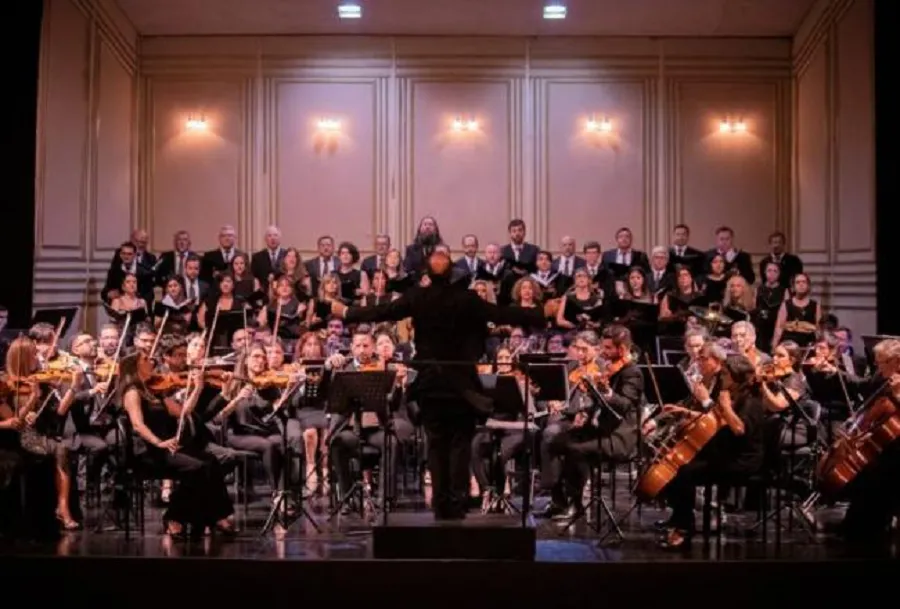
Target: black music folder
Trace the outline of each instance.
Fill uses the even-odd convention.
[[[47,323],[57,328],[62,321],[63,327],[60,335],[65,337],[78,313],[79,307],[61,307],[59,308],[49,308],[37,309],[32,318],[31,327],[38,323]]]

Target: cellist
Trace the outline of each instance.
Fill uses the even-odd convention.
[[[900,440],[895,439],[871,462],[867,464],[847,488],[848,508],[841,526],[841,532],[847,538],[856,541],[875,541],[887,539],[886,532],[893,516],[900,513]],[[900,401],[900,339],[887,339],[878,343],[873,350],[876,373],[872,378],[861,378],[848,375],[844,379],[852,393],[873,397],[879,393],[893,403],[895,409]],[[858,427],[862,429],[874,422],[867,414],[874,413],[876,404],[872,402],[867,410],[856,414],[860,421]]]
[[[727,356],[724,350],[713,342],[709,342],[702,348],[698,361],[701,375],[706,378],[714,375],[718,377],[715,385],[720,389],[717,398],[713,399],[703,381],[692,382],[691,389],[694,397],[706,412],[713,408],[718,420],[719,431],[694,459],[680,467],[676,476],[665,488],[664,493],[672,512],[659,545],[664,549],[678,550],[688,546],[695,530],[694,513],[695,490],[698,485],[710,483],[725,484],[758,471],[763,464],[764,444],[764,419],[765,409],[756,378],[754,365],[743,355]]]

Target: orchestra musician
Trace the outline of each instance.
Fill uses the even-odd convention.
[[[298,455],[302,449],[302,433],[299,421],[292,417],[272,416],[276,409],[292,413],[299,404],[303,396],[302,385],[305,381],[305,374],[297,370],[278,371],[269,368],[267,349],[263,343],[253,342],[244,354],[243,364],[235,368],[236,385],[244,384],[215,418],[219,421],[226,422],[228,430],[226,445],[235,449],[256,453],[261,459],[274,495],[278,491],[283,489],[283,467],[291,468],[284,450],[289,447]],[[288,446],[283,446],[285,434]],[[240,379],[245,373],[247,378]]]
[[[597,354],[603,363],[591,362],[573,372],[576,376],[573,383],[580,388],[579,404],[575,406],[577,412],[571,426],[551,439],[549,447],[550,454],[565,461],[561,477],[554,482],[551,504],[545,512],[545,516],[557,516],[566,513],[569,518],[575,517],[583,511],[582,496],[584,486],[589,478],[591,461],[599,459],[621,462],[630,458],[635,453],[638,437],[639,410],[644,398],[642,373],[632,358],[632,341],[630,332],[626,327],[614,324],[604,328],[600,339],[593,331],[581,332],[575,342],[576,351]]]
[[[11,404],[15,417],[24,421],[19,433],[21,446],[28,453],[53,459],[56,496],[56,518],[64,530],[76,530],[81,526],[73,517],[70,507],[71,480],[68,444],[62,438],[64,423],[75,400],[75,388],[81,385],[83,374],[80,368],[51,370],[45,363],[46,379],[43,383],[33,380],[41,368],[39,356],[41,351],[34,340],[27,337],[19,337],[10,344],[6,356],[6,381],[12,391]],[[58,358],[54,339],[50,347],[44,342],[42,350],[45,362],[52,362]],[[67,385],[66,391],[61,394],[56,387]],[[29,390],[20,394],[19,389],[24,384]],[[39,327],[37,332],[33,328],[31,334],[41,334]]]
[[[491,484],[487,465],[489,460],[494,435],[499,436],[499,457],[495,465],[497,470],[505,472],[506,464],[523,450],[525,446],[525,438],[522,430],[493,430],[489,428],[482,428],[474,435],[472,447],[473,456],[472,467],[472,475],[482,497],[487,501]],[[502,347],[497,350],[495,357],[497,376],[515,376],[524,400],[525,380],[522,374],[514,368],[512,352],[506,347]],[[501,416],[495,414],[491,417],[498,420],[505,420]],[[506,418],[506,420],[522,420],[522,416],[512,419]],[[534,388],[529,387],[530,392]]]
[[[882,452],[869,462],[849,485],[846,494],[849,504],[840,530],[848,540],[863,542],[873,541],[884,542],[887,538],[886,532],[894,516],[900,515],[900,441],[895,437]],[[862,378],[847,375],[846,380],[854,392],[869,398],[867,408],[856,415],[856,428],[864,433],[879,423],[874,417],[886,417],[879,399],[888,401],[886,410],[897,417],[897,405],[900,401],[900,340],[891,338],[881,341],[873,349],[876,372],[872,377]],[[880,410],[884,414],[876,415]]]
[[[396,300],[380,306],[348,308],[334,301],[332,312],[347,322],[399,321],[411,317],[415,328],[416,360],[427,362],[417,367],[418,374],[410,389],[409,398],[418,401],[428,439],[428,458],[433,490],[432,506],[437,519],[463,519],[466,513],[472,444],[477,412],[490,413],[490,400],[482,394],[475,365],[482,357],[489,332],[487,324],[541,326],[545,320],[538,309],[513,307],[501,309],[484,301],[471,291],[459,289],[451,283],[452,263],[448,255],[438,252],[429,256],[428,271],[431,285],[413,287]]]
[[[712,410],[717,418],[718,432],[700,451],[694,459],[679,468],[677,474],[663,490],[669,506],[672,510],[671,517],[663,524],[665,531],[660,543],[661,548],[674,550],[688,547],[695,529],[694,514],[695,488],[706,483],[724,484],[738,481],[738,477],[751,474],[759,470],[762,465],[764,446],[763,428],[764,406],[756,380],[755,367],[744,355],[727,355],[721,347],[711,342],[704,346],[698,359],[701,376],[705,379],[715,376],[714,393],[707,388],[710,381],[693,381],[691,387],[693,396],[707,412]],[[678,412],[681,406],[666,406],[666,412]],[[697,416],[685,412],[686,416]]]
[[[189,413],[196,403],[203,388],[202,379],[194,375],[192,389],[186,400],[180,404],[152,393],[146,383],[152,376],[151,363],[140,353],[120,359],[118,396],[134,432],[134,452],[151,467],[160,471],[162,475],[179,481],[171,493],[163,522],[165,534],[175,537],[185,537],[187,525],[193,527],[196,534],[212,529],[225,534],[234,534],[233,507],[224,482],[224,475],[216,459],[189,443],[183,447],[178,444],[179,420],[183,412]]]
[[[379,413],[362,411],[354,414],[352,420],[342,415],[332,416],[330,431],[331,440],[329,449],[336,475],[341,499],[352,489],[351,460],[359,454],[361,445],[371,446],[380,453],[384,450],[386,419]],[[370,333],[357,329],[351,340],[351,358],[346,358],[340,353],[329,356],[325,368],[333,373],[337,371],[383,371],[388,369],[388,362],[375,355],[375,341]],[[391,429],[397,441],[406,442],[411,438],[413,430],[404,409],[400,408],[402,401],[402,391],[405,381],[405,368],[397,369],[396,386],[399,390],[392,394],[392,404],[387,404],[392,416]],[[349,514],[355,507],[349,502],[343,502],[342,514]],[[371,488],[370,475],[364,470],[364,485],[367,491]],[[394,485],[389,483],[387,488],[391,497]],[[392,457],[395,462],[399,452],[393,450]],[[393,478],[389,472],[384,478],[389,482]],[[395,463],[391,470],[396,471]]]
[[[748,359],[755,368],[771,363],[771,357],[767,354],[759,350],[756,345],[756,331],[753,325],[747,321],[736,321],[731,326],[731,340],[734,348],[742,355]]]

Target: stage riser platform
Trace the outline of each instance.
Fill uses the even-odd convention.
[[[399,514],[390,516],[387,525],[376,525],[373,529],[373,559],[441,560],[491,560],[534,561],[536,552],[536,532],[533,526],[523,527],[519,518],[500,516],[471,516],[464,522],[436,522],[430,514]]]

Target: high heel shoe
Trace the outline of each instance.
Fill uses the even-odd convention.
[[[691,544],[692,536],[690,532],[672,528],[668,530],[664,536],[659,541],[658,545],[662,550],[676,551],[680,551],[689,549]]]
[[[73,531],[81,529],[81,524],[70,517],[65,517],[61,511],[57,510],[55,515],[57,520],[59,523],[61,528],[66,531]]]
[[[187,535],[186,528],[178,523],[163,519],[163,533],[173,539],[186,539]]]

